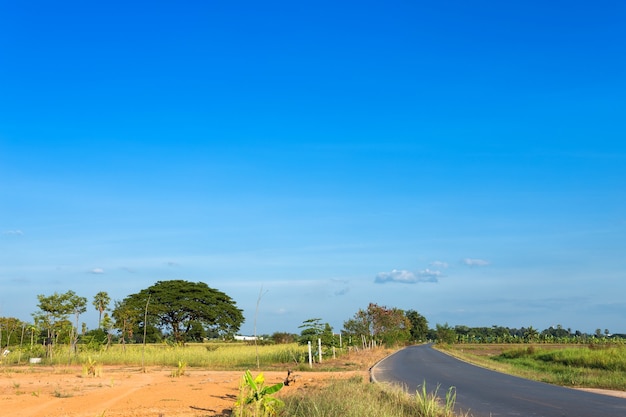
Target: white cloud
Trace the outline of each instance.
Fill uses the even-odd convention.
[[[21,230],[18,229],[14,230],[8,230],[1,232],[6,235],[19,236],[23,235],[23,233]]]
[[[468,258],[464,258],[466,259],[463,259],[462,263],[468,266],[486,266],[490,264],[490,262],[486,261],[487,260]]]
[[[104,269],[100,268],[93,268],[93,269],[89,271],[89,273],[94,274],[104,274]]]
[[[419,277],[421,278],[420,282],[438,282],[438,278],[444,275],[438,270],[431,270],[427,268],[428,269],[422,270],[424,271],[419,271]]]
[[[443,275],[440,271],[427,269],[417,272],[417,273],[405,270],[397,270],[395,269],[389,272],[382,272],[377,274],[375,280],[376,283],[386,283],[390,282],[399,283],[413,284],[421,282],[438,282],[438,278]]]
[[[437,268],[447,269],[449,265],[448,264],[448,263],[441,261],[434,261],[430,263],[430,266]]]

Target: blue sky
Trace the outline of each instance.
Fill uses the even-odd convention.
[[[626,333],[626,197],[623,192],[626,181],[626,6],[622,1],[478,2],[199,2],[2,2],[0,21],[0,315],[30,320],[37,304],[36,295],[71,290],[90,299],[101,290],[118,300],[164,279],[201,281],[230,295],[247,316],[241,333],[252,333],[257,299],[260,293],[258,332],[295,331],[304,320],[318,316],[340,331],[343,322],[370,303],[420,311],[431,324],[546,328],[557,324],[591,333],[597,328]],[[92,306],[81,318],[93,328],[98,320]]]

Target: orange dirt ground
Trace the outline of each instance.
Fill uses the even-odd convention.
[[[63,366],[27,365],[19,367],[0,367],[0,415],[15,417],[38,416],[53,417],[200,417],[229,416],[237,397],[243,371],[213,371],[195,368],[187,368],[182,376],[172,377],[173,368],[149,368],[144,372],[138,367],[102,367],[100,376],[85,376],[81,366]],[[380,350],[374,354],[351,354],[349,359],[336,360],[338,368],[349,361],[350,369],[328,372],[296,371],[296,383],[282,388],[281,395],[287,394],[334,379],[348,378],[356,375],[361,376],[365,383],[369,380],[368,368],[391,351]],[[284,371],[264,371],[267,385],[282,382],[287,375],[287,366]],[[259,373],[255,370],[251,370],[254,377]]]

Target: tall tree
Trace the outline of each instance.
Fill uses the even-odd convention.
[[[206,330],[228,335],[237,332],[244,319],[242,311],[236,307],[236,303],[226,294],[210,287],[202,282],[195,283],[182,280],[172,280],[168,281],[160,281],[138,293],[129,295],[120,304],[126,314],[130,314],[130,319],[142,326],[154,326],[165,331],[169,331],[176,342],[184,342],[193,327],[200,323]],[[150,302],[146,317],[144,320],[144,310],[149,296]],[[113,316],[124,316],[113,311]]]
[[[438,342],[450,344],[455,343],[457,339],[457,335],[455,329],[448,325],[448,323],[443,324],[445,325],[436,324],[436,337]]]
[[[0,347],[14,345],[19,344],[20,336],[22,329],[26,327],[27,324],[16,318],[10,317],[0,317]]]
[[[101,328],[102,324],[101,325],[103,313],[107,310],[111,300],[107,292],[99,291],[94,297],[92,304],[96,309],[99,313],[98,328]]]
[[[408,310],[405,314],[407,318],[410,322],[411,326],[410,330],[411,338],[416,341],[421,341],[426,339],[428,331],[428,323],[425,317],[420,314],[414,310]]]
[[[36,296],[39,301],[38,305],[39,311],[33,314],[36,321],[41,322],[44,328],[47,332],[48,342],[55,340],[61,327],[60,324],[63,320],[66,320],[68,315],[72,312],[72,308],[69,302],[69,297],[72,295],[67,293],[61,294],[56,292],[53,294],[48,296],[41,294]]]
[[[137,318],[136,311],[123,301],[115,300],[114,303],[114,307],[112,313],[112,317],[114,320],[113,327],[119,330],[123,349],[124,351],[127,339],[132,339]]]
[[[79,315],[86,311],[87,298],[78,296],[75,292],[70,290],[62,294],[56,292],[49,296],[41,295],[37,295],[39,311],[33,314],[34,320],[42,323],[47,332],[47,340],[48,344],[57,341],[59,335],[67,328],[67,335],[74,347],[77,340],[78,332],[78,321]],[[70,314],[74,314],[76,319],[76,326],[75,330],[68,318]],[[51,349],[48,353],[51,354]]]
[[[304,321],[299,327],[301,330],[299,341],[300,344],[305,345],[310,342],[314,345],[323,332],[324,328],[324,324],[321,322],[322,318],[312,318]]]
[[[65,294],[69,297],[67,302],[71,312],[75,317],[75,326],[72,330],[71,344],[75,353],[76,347],[78,340],[79,330],[78,328],[79,316],[86,311],[87,302],[87,298],[79,296],[71,290]]]

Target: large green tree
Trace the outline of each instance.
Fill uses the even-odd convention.
[[[150,287],[128,296],[121,303],[117,303],[116,308],[124,308],[123,314],[118,314],[114,309],[113,316],[125,317],[140,327],[153,326],[171,334],[175,341],[180,342],[186,341],[192,332],[197,333],[197,324],[201,325],[209,332],[218,333],[222,335],[228,335],[236,333],[244,320],[242,312],[228,295],[201,282],[195,283],[183,280],[171,280],[167,281],[159,281]]]

